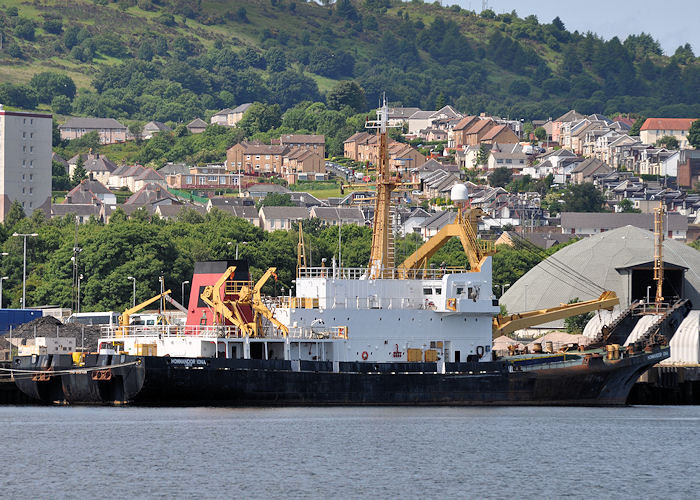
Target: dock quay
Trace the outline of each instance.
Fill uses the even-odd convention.
[[[633,387],[627,400],[628,404],[643,405],[700,405],[700,365],[655,365],[643,374]]]

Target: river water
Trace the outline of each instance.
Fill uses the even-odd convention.
[[[0,407],[0,441],[4,452],[0,491],[2,498],[297,498],[563,498],[697,498],[700,490],[700,407],[554,408],[410,408],[372,407],[218,409],[207,408],[7,407]]]

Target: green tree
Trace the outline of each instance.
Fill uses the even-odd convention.
[[[669,149],[678,149],[679,143],[677,139],[673,136],[666,135],[658,139],[656,145],[658,146],[662,146]]]
[[[490,146],[486,144],[481,144],[478,152],[476,157],[477,165],[486,165],[490,154]]]
[[[509,168],[505,167],[499,167],[494,170],[489,176],[488,178],[490,186],[495,187],[504,187],[509,184],[512,180],[512,172]]]
[[[524,80],[520,79],[516,79],[510,84],[509,89],[509,93],[516,96],[527,96],[531,93],[531,88],[529,84]]]
[[[52,161],[52,190],[57,191],[70,190],[70,180],[67,173],[66,169],[62,163],[54,161]]]
[[[63,30],[62,19],[46,18],[43,24],[43,29],[48,33],[56,34],[60,34]]]
[[[34,24],[31,20],[27,19],[20,19],[15,26],[14,31],[15,35],[21,38],[32,42],[35,38],[35,29]]]
[[[632,136],[639,136],[640,132],[640,130],[642,126],[646,120],[647,119],[643,117],[639,117],[634,123],[630,130],[629,135]]]
[[[695,149],[700,149],[700,119],[692,123],[688,133],[688,141]]]
[[[446,104],[446,100],[445,96],[443,92],[440,92],[436,99],[435,104],[435,109],[439,110],[443,108]]]
[[[4,226],[9,234],[17,224],[26,217],[24,210],[21,203],[16,200],[11,203],[10,208],[4,222]]]
[[[72,187],[77,186],[81,181],[87,177],[86,171],[84,167],[84,161],[81,154],[79,155],[74,168],[73,175],[71,179],[71,183]]]
[[[534,134],[538,141],[545,141],[547,138],[547,134],[546,130],[542,127],[538,127],[534,130]]]
[[[267,194],[265,198],[258,202],[258,208],[265,206],[286,206],[291,207],[296,205],[292,200],[290,195],[286,193],[273,193],[275,192]]]
[[[571,212],[603,212],[604,195],[591,183],[584,183],[576,185],[570,185],[562,197],[564,203],[562,211]]]
[[[273,47],[266,52],[265,57],[266,62],[268,71],[275,72],[282,72],[287,68],[288,64],[287,58],[283,50],[278,47]]]
[[[258,102],[254,102],[244,114],[237,126],[242,129],[250,136],[258,132],[265,132],[280,125],[281,121],[281,110],[278,104],[269,105]]]
[[[141,121],[137,121],[132,123],[128,127],[129,131],[134,138],[137,145],[141,144],[143,140],[142,137],[142,133],[144,125]]]
[[[574,334],[578,334],[582,333],[586,325],[593,317],[594,313],[591,312],[568,317],[564,320],[565,328],[568,333]],[[569,300],[568,304],[571,304],[580,302],[579,298],[577,297]]]
[[[341,81],[336,84],[328,93],[326,97],[329,109],[340,110],[347,105],[356,113],[363,111],[366,107],[366,100],[364,90],[354,81]]]
[[[71,99],[64,95],[56,95],[51,101],[51,109],[53,113],[58,114],[69,114],[71,110]]]
[[[621,200],[618,206],[623,213],[639,213],[642,211],[641,210],[634,208],[634,206],[633,202],[629,199],[625,198],[625,199]]]

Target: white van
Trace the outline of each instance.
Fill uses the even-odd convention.
[[[114,311],[110,311],[106,312],[95,312],[73,313],[65,322],[69,323],[93,326],[107,326],[114,327],[118,326],[119,313]]]

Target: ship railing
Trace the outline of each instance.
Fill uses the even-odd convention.
[[[311,340],[332,339],[348,339],[348,328],[344,326],[325,327],[321,326],[322,327],[313,326],[315,327],[294,327],[289,329],[289,339],[307,339]]]
[[[364,267],[360,268],[302,267],[297,270],[297,278],[315,278],[346,279],[353,280],[368,279],[368,268]],[[464,273],[468,271],[464,268],[450,267],[443,267],[436,268],[414,269],[409,271],[409,278],[414,279],[438,280],[447,274]],[[396,268],[389,268],[382,271],[376,279],[397,279],[406,274],[407,270],[400,270]]]
[[[198,337],[214,338],[233,337],[241,338],[245,335],[238,327],[228,325],[224,326],[212,325],[208,326],[204,325],[171,325],[132,325],[125,327],[102,326],[101,331],[101,338],[116,339],[128,337],[189,337],[193,336]]]
[[[432,298],[418,297],[383,297],[373,294],[374,295],[362,297],[326,297],[324,302],[317,298],[293,297],[284,297],[266,298],[265,303],[272,311],[278,308],[301,309],[317,309],[321,307],[325,309],[350,309],[355,310],[378,309],[436,309],[436,305]]]
[[[118,327],[102,326],[100,339],[118,340],[128,338],[146,338],[150,339],[155,338],[163,339],[176,337],[185,338],[190,338],[194,337],[210,339],[231,338],[245,339],[247,335],[240,328],[230,325],[221,326],[215,325],[133,325],[126,327]],[[347,327],[339,326],[327,328],[322,325],[318,327],[290,328],[289,337],[294,338],[322,339],[327,338],[338,339],[342,338],[347,339]],[[284,333],[268,323],[263,328],[265,339],[285,339]]]

